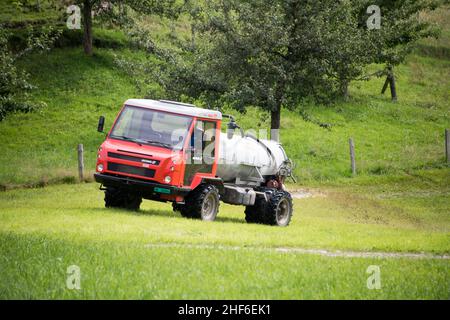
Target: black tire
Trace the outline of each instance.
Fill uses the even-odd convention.
[[[255,204],[252,206],[246,206],[245,213],[245,219],[247,223],[252,223],[265,224],[265,215],[267,203],[266,198],[258,195],[255,200]],[[273,193],[277,191],[277,189],[265,187],[259,187],[254,189],[255,191],[264,192],[267,198],[272,197]]]
[[[293,203],[291,195],[287,191],[282,191],[276,190],[272,195],[266,205],[263,216],[263,223],[270,225],[284,226],[288,226],[291,220],[293,212]]]
[[[246,206],[245,211],[245,219],[247,223],[259,223],[258,215],[258,211],[256,210],[255,206]]]
[[[196,219],[201,219],[207,221],[214,221],[217,215],[219,207],[220,201],[218,190],[215,186],[208,184],[200,184],[196,189],[192,191],[186,196],[185,201],[185,205],[180,206],[180,212],[183,217],[191,218]]]
[[[247,223],[263,223],[263,217],[265,209],[266,201],[264,197],[257,197],[253,206],[246,206],[245,211],[245,219]]]
[[[105,191],[105,197],[104,199],[105,203],[105,207],[110,208],[119,208],[136,211],[139,210],[142,199],[140,195],[128,192],[122,189],[108,187]]]
[[[185,206],[184,204],[180,204],[173,202],[172,205],[173,211],[176,212],[180,212],[182,211],[184,206]]]

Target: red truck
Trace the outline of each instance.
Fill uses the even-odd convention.
[[[247,222],[284,226],[289,224],[293,211],[292,197],[284,188],[285,179],[292,176],[292,164],[281,145],[277,141],[261,140],[250,134],[245,134],[237,124],[232,116],[222,115],[220,111],[198,108],[193,105],[164,100],[130,99],[125,102],[115,121],[98,151],[95,178],[105,192],[105,207],[111,207],[138,210],[143,199],[167,202],[172,202],[173,209],[185,217],[212,221],[216,218],[220,201],[231,204],[245,206],[245,217]],[[229,118],[226,134],[221,132],[221,124],[224,117]],[[103,132],[105,119],[102,115],[99,120],[98,131]],[[240,129],[240,134],[235,134],[236,129]]]

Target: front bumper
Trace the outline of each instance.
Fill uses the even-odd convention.
[[[94,176],[96,182],[100,183],[105,186],[128,188],[147,196],[151,197],[153,195],[158,194],[162,194],[174,196],[179,196],[184,197],[192,190],[163,184],[135,179],[127,177],[122,177],[99,173],[95,173]]]

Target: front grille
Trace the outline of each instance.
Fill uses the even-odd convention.
[[[130,174],[142,176],[150,178],[154,178],[155,170],[147,168],[138,167],[120,164],[108,162],[108,171],[112,171],[117,172]]]
[[[108,152],[108,157],[131,161],[142,163],[145,163],[153,165],[157,165],[161,162],[160,161],[151,159],[147,159],[138,157],[121,154],[112,152]]]

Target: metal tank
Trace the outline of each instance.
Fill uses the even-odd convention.
[[[231,136],[221,132],[220,140],[219,159],[217,174],[225,182],[231,182],[240,185],[258,185],[266,181],[265,177],[276,175],[290,175],[290,169],[288,173],[283,171],[285,167],[289,167],[290,161],[280,143],[269,140],[259,140],[250,135],[235,135]]]

